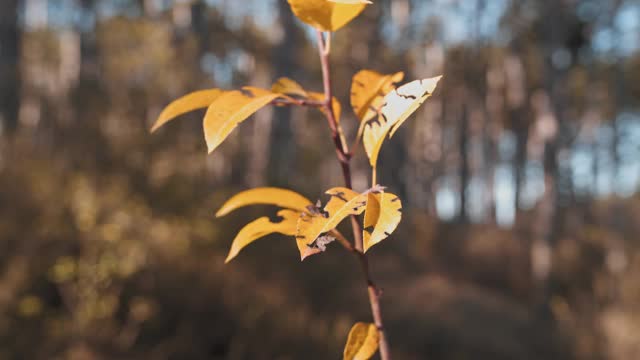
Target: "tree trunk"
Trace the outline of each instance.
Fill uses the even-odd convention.
[[[4,0],[2,6],[0,13],[0,120],[2,120],[2,126],[6,133],[10,134],[14,133],[18,125],[18,112],[19,108],[21,83],[19,62],[20,56],[20,47],[21,33],[18,23],[18,0]]]
[[[291,109],[287,107],[285,108],[279,108],[275,107],[273,110],[273,118],[271,132],[271,143],[277,145],[271,147],[271,152],[269,158],[268,175],[269,183],[279,186],[289,184],[289,175],[295,161],[295,143],[291,125]],[[296,27],[294,17],[287,2],[285,1],[278,1],[278,7],[279,15],[284,35],[280,43],[274,49],[272,54],[273,62],[273,70],[274,79],[283,76],[292,77],[291,70],[295,68],[293,61],[295,57],[298,30]]]
[[[468,223],[468,200],[467,191],[470,181],[469,154],[469,113],[466,99],[462,106],[462,108],[459,129],[459,140],[460,168],[460,208],[458,221],[462,224]]]

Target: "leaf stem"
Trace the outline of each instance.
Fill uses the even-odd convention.
[[[335,237],[338,242],[347,250],[352,252],[356,251],[351,242],[341,233],[336,229],[334,229],[330,231],[331,235]]]
[[[330,37],[328,36],[326,41],[321,31],[316,31],[318,49],[321,62],[325,99],[324,104],[325,112],[338,159],[341,166],[346,188],[352,189],[352,181],[350,161],[351,157],[347,146],[340,135],[341,131],[340,126],[336,120],[332,102],[332,87],[331,82],[329,57],[330,53],[329,41]],[[380,336],[379,343],[379,347],[380,355],[382,360],[390,360],[391,358],[388,344],[386,338],[380,306],[379,300],[381,293],[375,284],[372,278],[367,257],[363,250],[362,225],[357,216],[352,216],[351,219],[354,241],[354,249],[353,253],[358,257],[367,285],[369,299],[372,315]]]
[[[378,185],[377,180],[377,167],[372,167],[372,182],[371,186],[373,187],[377,185]]]

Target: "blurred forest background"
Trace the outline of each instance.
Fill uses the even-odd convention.
[[[338,246],[301,264],[291,239],[277,236],[257,242],[226,267],[222,264],[236,230],[268,209],[248,209],[215,221],[213,214],[229,195],[256,185],[292,188],[312,199],[343,182],[322,115],[306,109],[265,109],[237,129],[217,152],[207,157],[199,112],[174,122],[152,136],[147,131],[161,109],[173,99],[194,90],[215,87],[228,89],[245,85],[268,87],[279,76],[293,77],[309,89],[321,89],[320,69],[312,33],[293,16],[285,0],[0,0],[0,359],[338,359],[352,322],[371,320],[365,287],[356,261]],[[335,35],[332,52],[336,93],[347,107],[351,76],[363,67],[386,73],[405,70],[408,80],[445,74],[436,94],[381,151],[379,180],[403,198],[406,214],[395,236],[370,252],[375,278],[384,291],[383,308],[394,359],[640,359],[640,5],[632,0],[377,0],[359,18]],[[367,188],[366,156],[358,152],[354,182],[358,191]],[[357,126],[353,113],[345,110],[342,121],[352,139]]]

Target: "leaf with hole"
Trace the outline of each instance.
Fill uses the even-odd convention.
[[[302,21],[321,31],[336,31],[348,23],[360,14],[367,6],[366,2],[357,2],[339,3],[326,0],[288,0],[292,10],[297,17]]]
[[[182,97],[172,102],[166,107],[163,110],[155,122],[150,131],[153,132],[168,122],[183,114],[200,109],[206,108],[216,99],[222,95],[225,91],[218,89],[210,89],[208,90],[202,90],[193,92]]]
[[[357,322],[350,330],[343,354],[343,360],[366,360],[372,358],[378,349],[379,343],[379,334],[375,325],[370,323]]]
[[[301,212],[306,210],[307,206],[312,205],[311,201],[294,191],[286,189],[271,187],[262,187],[243,191],[235,195],[225,202],[221,208],[216,212],[216,217],[224,216],[233,211],[244,206],[255,205],[274,205],[282,208],[294,210]]]
[[[426,99],[431,96],[437,85],[441,77],[440,76],[429,79],[416,80],[401,86],[387,94],[384,98],[383,104],[380,111],[380,115],[365,122],[363,133],[363,144],[371,165],[375,170],[380,149],[386,137],[390,131],[392,136],[401,124],[419,108]]]
[[[371,70],[361,70],[353,77],[352,81],[350,97],[351,105],[355,114],[361,123],[358,132],[359,137],[362,133],[365,122],[377,116],[383,103],[384,97],[395,88],[395,84],[401,81],[404,77],[404,72],[398,72],[394,74],[384,75]]]
[[[327,191],[326,194],[330,195],[330,199],[322,209],[318,206],[312,206],[308,208],[308,211],[301,213],[298,222],[296,240],[302,261],[309,256],[322,252],[314,244],[317,238],[337,227],[340,222],[350,215],[359,215],[365,210],[366,204],[367,194],[360,194],[352,190],[340,187],[336,187]]]
[[[398,196],[391,193],[383,192],[376,193],[372,192],[368,194],[364,220],[363,237],[363,247],[365,252],[373,246],[381,242],[393,233],[401,221],[402,213],[402,203]]]
[[[213,152],[227,137],[230,133],[238,124],[242,122],[275,99],[283,95],[259,88],[251,87],[245,87],[241,90],[230,91],[217,98],[209,106],[205,115],[203,127],[209,153]]]

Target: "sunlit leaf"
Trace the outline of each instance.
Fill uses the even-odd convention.
[[[331,197],[323,209],[317,208],[312,206],[305,212],[300,215],[296,236],[296,240],[301,256],[302,260],[311,255],[323,251],[316,246],[315,241],[322,235],[337,227],[340,222],[350,215],[359,215],[365,210],[366,204],[367,194],[360,194],[352,190],[345,188],[338,187],[330,189],[326,193]]]
[[[379,334],[375,324],[358,322],[352,328],[349,333],[347,341],[345,346],[343,360],[366,360],[371,358],[375,354],[378,349],[379,343]]]
[[[400,223],[402,215],[402,204],[398,196],[390,193],[382,192],[378,193],[368,193],[367,204],[365,214],[363,234],[363,246],[365,252],[374,245],[378,244],[392,234]]]
[[[273,93],[277,93],[289,95],[296,95],[302,97],[307,98],[309,95],[305,89],[299,84],[295,81],[286,77],[281,77],[273,84],[271,89]]]
[[[365,121],[363,133],[363,144],[370,161],[371,166],[375,168],[380,149],[387,135],[391,130],[391,136],[405,120],[418,109],[423,102],[433,93],[441,76],[433,78],[413,81],[402,86],[392,91],[385,96],[380,112],[380,116]]]
[[[370,240],[371,232],[375,226],[378,221],[380,213],[380,202],[378,197],[372,192],[367,195],[367,203],[365,211],[363,227],[363,245],[368,243]]]
[[[273,220],[268,217],[262,217],[248,224],[241,229],[233,241],[228,255],[225,261],[227,263],[237,256],[242,249],[256,240],[260,238],[274,233],[278,233],[291,236],[295,235],[297,227],[297,223],[299,216],[299,212],[285,209],[278,212],[278,218]]]
[[[246,87],[241,90],[230,91],[217,98],[209,106],[205,115],[204,122],[204,132],[209,154],[215,150],[226,138],[233,129],[240,123],[260,109],[282,95],[267,90],[251,87]]]
[[[216,213],[216,217],[221,217],[241,207],[252,205],[273,205],[288,209],[297,210],[298,212],[305,211],[307,207],[312,204],[307,198],[293,191],[285,189],[270,187],[264,187],[260,188],[256,188],[240,192],[229,199]]]
[[[399,72],[394,74],[384,75],[374,71],[368,70],[361,70],[353,77],[352,81],[350,98],[352,107],[357,117],[362,122],[358,134],[361,135],[364,123],[377,115],[383,103],[384,97],[395,88],[395,84],[401,81],[404,77],[404,72]]]
[[[363,11],[367,4],[359,1],[355,3],[337,3],[326,0],[288,0],[293,12],[299,19],[321,31],[335,31],[344,26],[357,16]]]
[[[163,125],[170,121],[176,117],[192,111],[208,107],[213,101],[224,93],[224,91],[217,89],[211,89],[209,90],[200,90],[186,95],[172,102],[165,108],[163,110],[154,124],[151,129],[151,132],[153,132]]]
[[[412,86],[408,86],[412,84],[410,83],[405,85],[408,94],[412,92],[412,87],[419,90],[420,89],[424,90],[424,94],[419,101],[413,103],[402,112],[398,111],[404,107],[401,105],[406,98],[402,97],[407,93],[398,92],[399,98],[395,98],[395,95],[385,101],[388,105],[394,101],[399,105],[395,106],[389,105],[388,109],[382,109],[382,113],[386,115],[389,118],[398,117],[390,132],[390,136],[391,138],[400,127],[420,106],[428,98],[433,94],[438,83],[442,76],[438,76],[436,77],[422,80],[417,83],[414,81]]]

